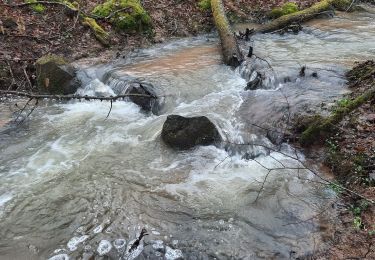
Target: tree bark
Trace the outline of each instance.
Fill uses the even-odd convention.
[[[213,14],[215,24],[220,36],[223,57],[224,63],[230,66],[235,67],[239,66],[243,60],[243,56],[241,52],[234,34],[230,26],[227,18],[225,12],[224,6],[222,0],[211,0],[211,6]]]

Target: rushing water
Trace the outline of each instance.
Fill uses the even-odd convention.
[[[57,104],[45,103],[37,108],[27,121],[14,129],[10,124],[4,126],[0,138],[1,157],[0,162],[0,251],[1,259],[74,259],[78,258],[89,259],[91,255],[112,259],[232,259],[287,259],[311,254],[323,244],[319,221],[311,217],[322,211],[332,195],[326,188],[316,184],[312,173],[305,170],[282,170],[284,166],[291,168],[300,167],[300,163],[289,157],[298,155],[302,161],[304,156],[286,144],[281,144],[281,154],[258,146],[239,146],[233,144],[254,142],[270,147],[275,147],[258,126],[276,127],[286,121],[289,113],[300,113],[323,102],[331,102],[346,91],[342,74],[354,61],[375,57],[375,33],[374,14],[364,13],[344,16],[322,22],[313,22],[298,35],[256,35],[252,41],[256,55],[268,60],[272,69],[262,60],[255,61],[256,66],[270,77],[264,88],[253,91],[244,91],[246,82],[240,74],[251,74],[245,67],[235,72],[221,64],[217,38],[203,37],[181,40],[132,53],[126,59],[99,66],[82,65],[80,76],[86,85],[79,93],[112,95],[120,92],[130,80],[139,79],[153,84],[159,94],[164,96],[160,115],[146,114],[132,102],[115,102],[107,119],[110,103],[95,101],[70,102]],[[221,147],[209,146],[182,152],[173,151],[164,145],[160,139],[161,126],[169,113],[187,116],[206,115],[217,125],[226,142],[232,144]],[[129,252],[129,247],[144,227],[149,234],[137,249]],[[307,65],[306,77],[298,78],[300,66]],[[250,153],[256,160],[242,159],[245,153]],[[309,76],[314,71],[318,72],[318,78]],[[270,172],[265,168],[281,168]],[[291,81],[284,83],[286,76]]]

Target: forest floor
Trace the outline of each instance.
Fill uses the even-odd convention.
[[[211,11],[205,11],[200,8],[197,0],[186,0],[182,1],[172,0],[148,0],[142,1],[151,18],[153,29],[152,33],[133,33],[117,30],[106,20],[97,21],[110,35],[111,41],[109,47],[104,46],[98,42],[89,27],[83,25],[76,15],[70,13],[63,5],[46,5],[46,9],[40,13],[33,10],[30,6],[14,7],[7,6],[8,2],[15,4],[22,4],[23,0],[10,1],[0,0],[0,10],[1,14],[0,21],[0,42],[0,89],[23,89],[27,82],[26,73],[33,84],[35,77],[34,62],[43,55],[50,54],[63,55],[69,62],[82,58],[99,56],[103,59],[113,59],[136,48],[146,47],[176,37],[187,37],[211,31],[214,27]],[[255,21],[262,21],[270,10],[278,4],[284,4],[287,0],[267,1],[256,0],[250,1],[241,0],[237,1],[225,0],[228,15],[232,21],[250,20]],[[103,2],[99,0],[90,0],[88,1],[77,1],[83,3],[80,7],[85,13],[89,13],[99,4]],[[314,0],[300,1],[300,7],[304,8],[318,1]]]
[[[83,25],[75,15],[71,15],[63,6],[53,5],[47,5],[45,12],[39,13],[32,10],[29,6],[17,7],[4,6],[10,1],[13,5],[24,1],[11,1],[0,0],[0,89],[25,90],[30,82],[35,84],[35,73],[34,62],[43,55],[50,54],[62,55],[70,61],[77,60],[83,58],[100,56],[105,61],[124,55],[136,48],[145,47],[176,37],[188,37],[211,31],[214,27],[211,12],[199,9],[197,0],[143,0],[144,7],[151,16],[153,29],[153,33],[133,33],[115,30],[109,22],[99,20],[99,24],[111,35],[111,43],[108,48],[98,42],[89,28]],[[371,178],[375,178],[374,160],[375,148],[375,105],[373,101],[365,104],[345,118],[337,127],[337,133],[316,148],[316,151],[323,151],[324,157],[323,162],[341,183],[373,200],[375,199],[375,188]],[[329,240],[332,244],[331,248],[320,255],[314,256],[313,259],[375,259],[375,209],[361,200],[341,193],[346,206],[338,211],[339,220]],[[245,20],[261,22],[265,20],[267,13],[274,7],[288,1],[282,0],[250,0],[225,1],[228,16],[233,21],[240,21]],[[360,93],[375,78],[375,74],[365,81],[349,81],[354,93]],[[82,1],[81,7],[86,13],[90,13],[96,5],[103,2],[99,0]],[[305,8],[317,0],[299,1],[300,7]]]

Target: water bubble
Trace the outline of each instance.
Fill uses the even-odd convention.
[[[114,246],[116,249],[120,249],[124,247],[125,247],[126,243],[126,240],[124,239],[116,239],[114,242]]]
[[[85,251],[87,252],[91,251],[92,247],[90,245],[86,245],[84,248]]]
[[[105,233],[112,233],[112,231],[113,231],[111,227],[108,227],[105,231]]]
[[[97,249],[97,253],[98,252],[100,256],[102,256],[108,253],[112,249],[112,245],[109,241],[105,240],[101,240]]]
[[[61,254],[53,256],[52,257],[47,260],[69,260],[69,256],[66,254]]]
[[[96,233],[101,233],[103,229],[103,226],[101,225],[97,226],[93,231],[93,233],[98,234]]]
[[[65,249],[56,249],[56,251],[55,249],[53,253],[56,254],[62,253],[65,252]]]
[[[166,248],[165,259],[168,260],[173,260],[182,259],[183,257],[182,251],[178,249],[173,249],[167,246]]]

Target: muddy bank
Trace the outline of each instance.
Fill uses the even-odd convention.
[[[305,150],[311,155],[319,159],[335,177],[339,184],[356,192],[363,195],[374,202],[375,196],[375,101],[373,97],[367,101],[362,103],[359,107],[349,112],[338,122],[334,124],[326,131],[315,136],[313,145]],[[372,203],[364,199],[344,191],[338,187],[332,188],[342,199],[342,207],[339,207],[339,218],[335,225],[330,242],[333,246],[327,251],[315,257],[319,259],[340,259],[350,257],[354,258],[373,259],[375,255],[374,245],[375,225],[375,208]],[[346,74],[349,88],[351,92],[338,101],[331,109],[331,114],[350,106],[352,102],[375,86],[375,61],[367,61],[358,64]],[[308,123],[305,127],[300,124],[304,121],[299,119],[297,128],[300,133],[304,131],[312,124],[318,124],[319,120],[315,120],[313,115],[312,123]]]

